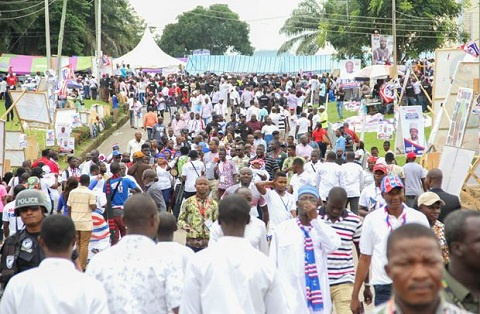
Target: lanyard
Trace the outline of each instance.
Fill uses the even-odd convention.
[[[314,172],[315,174],[316,172],[316,170],[312,162],[311,165],[311,166]]]
[[[290,212],[287,206],[287,205],[284,201],[281,195],[277,193],[277,194],[282,202],[287,212]],[[285,193],[287,193],[286,191]]]
[[[390,216],[388,212],[386,205],[384,209],[385,211],[386,217],[385,221],[386,220],[387,227],[389,230],[389,232],[391,232],[393,231],[393,227],[390,222]],[[402,221],[402,226],[406,224],[406,213],[404,208],[402,204],[402,210],[403,212],[400,218]]]
[[[209,200],[208,196],[205,202],[205,206],[201,207],[199,202],[198,197],[195,197],[197,206],[199,210],[201,215],[204,217],[205,217],[206,213],[207,208],[208,209],[209,204]]]

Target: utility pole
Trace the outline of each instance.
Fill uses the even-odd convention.
[[[98,85],[100,81],[101,71],[102,60],[101,41],[101,0],[95,0],[95,17],[96,39],[96,65],[95,74],[97,82]]]
[[[48,70],[52,67],[51,60],[51,54],[50,37],[50,33],[49,14],[49,0],[45,0],[45,26],[46,46],[46,51],[47,65],[46,70]]]
[[[61,77],[61,72],[62,68],[61,63],[61,58],[63,41],[64,33],[64,28],[66,16],[67,2],[69,0],[63,0],[63,4],[61,20],[60,27],[58,43],[57,58],[57,79],[60,83]]]
[[[394,73],[394,77],[392,78],[396,78],[398,76],[397,65],[397,49],[396,30],[396,0],[392,0],[392,24],[393,44],[393,59]]]

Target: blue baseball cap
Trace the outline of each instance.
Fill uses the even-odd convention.
[[[112,153],[113,157],[115,157],[121,155],[121,154],[118,150],[114,150]]]

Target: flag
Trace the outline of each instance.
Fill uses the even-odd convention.
[[[109,55],[104,54],[102,57],[102,66],[109,66],[110,64],[110,60],[108,56]]]
[[[58,81],[59,85],[59,95],[65,97],[67,96],[67,86],[70,80],[74,79],[75,77],[74,73],[70,64],[61,69],[61,77]]]
[[[459,48],[463,50],[467,53],[475,57],[476,58],[480,56],[480,50],[478,46],[475,42],[469,42],[471,43],[464,44],[459,47]]]
[[[384,84],[380,89],[380,91],[379,93],[384,102],[388,104],[394,101],[394,85],[389,83],[388,84]]]

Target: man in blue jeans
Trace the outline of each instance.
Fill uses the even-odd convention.
[[[339,119],[343,119],[343,110],[345,93],[344,88],[340,86],[337,91],[336,94],[336,106],[337,112]]]

